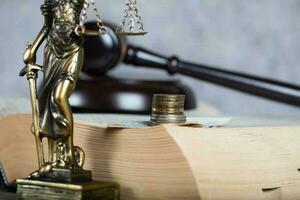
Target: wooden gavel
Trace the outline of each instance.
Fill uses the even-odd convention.
[[[267,78],[217,68],[201,64],[197,64],[180,60],[178,57],[174,56],[170,57],[166,57],[154,52],[152,52],[141,47],[134,46],[127,43],[125,36],[115,34],[113,25],[107,24],[108,28],[107,34],[100,36],[86,36],[85,41],[85,45],[86,57],[83,71],[86,73],[96,75],[103,75],[111,69],[115,67],[121,62],[139,67],[145,67],[162,69],[167,71],[171,74],[181,74],[193,77],[197,79],[213,83],[218,85],[261,97],[286,104],[300,107],[300,86],[294,84]],[[86,27],[90,29],[98,29],[95,22],[86,23]]]

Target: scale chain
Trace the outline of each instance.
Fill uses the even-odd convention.
[[[80,21],[76,28],[75,29],[75,33],[80,36],[81,35],[85,34],[86,35],[101,35],[106,34],[108,30],[106,26],[104,24],[101,18],[98,10],[96,5],[96,1],[94,0],[84,0],[84,3],[82,11],[80,17]],[[145,31],[144,33],[144,28],[141,17],[138,12],[137,5],[136,7],[137,1],[135,0],[127,0],[125,7],[124,12],[123,18],[121,24],[117,27],[116,31],[118,34],[129,35],[143,35],[147,33]],[[90,5],[91,4],[94,14],[96,18],[98,28],[98,32],[96,31],[86,30],[85,26],[84,24],[88,16],[88,9]],[[124,30],[124,28],[127,24],[129,31],[130,32],[128,32]],[[128,23],[126,24],[126,20],[128,20]],[[135,32],[135,27],[137,27],[137,29]]]
[[[93,7],[93,10],[97,21],[97,25],[99,29],[100,33],[101,34],[105,34],[107,32],[107,28],[105,27],[103,22],[101,18],[95,2],[95,0],[90,0]]]
[[[107,27],[106,27],[101,19],[99,12],[96,5],[95,0],[84,0],[83,8],[81,13],[79,25],[76,27],[75,32],[77,35],[81,35],[85,33],[86,31],[85,25],[84,24],[88,16],[87,12],[91,2],[91,4],[92,4],[95,17],[96,17],[97,23],[97,27],[98,25],[100,35],[106,34],[107,30]]]
[[[139,14],[139,12],[136,3],[137,5],[137,1],[135,0],[127,0],[126,4],[125,5],[124,12],[122,20],[120,24],[117,28],[116,32],[120,34],[129,35],[143,35],[147,33],[145,31],[144,33],[144,28],[141,17]],[[126,25],[128,26],[129,33],[124,30]],[[135,27],[137,27],[136,32],[135,31]],[[127,24],[126,24],[126,20],[128,20]]]

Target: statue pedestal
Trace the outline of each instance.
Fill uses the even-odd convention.
[[[53,182],[71,183],[86,182],[91,182],[92,180],[92,172],[88,170],[84,170],[80,169],[76,170],[77,169],[66,169],[54,168],[46,174],[40,177],[35,178],[34,176],[31,178],[29,179],[33,180]]]
[[[120,200],[119,185],[115,183],[109,183],[105,182],[93,181],[73,183],[62,183],[43,181],[34,180],[26,179],[18,179],[17,182],[18,187],[17,192],[17,200]]]

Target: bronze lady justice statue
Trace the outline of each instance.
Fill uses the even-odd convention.
[[[75,88],[77,80],[83,64],[84,55],[83,44],[83,34],[90,35],[98,35],[105,34],[107,30],[101,19],[94,0],[45,0],[41,8],[44,19],[44,25],[34,41],[28,44],[23,57],[26,67],[21,70],[20,75],[22,76],[26,75],[29,81],[30,86],[34,121],[32,130],[35,136],[36,142],[39,166],[39,170],[31,174],[29,178],[47,178],[56,179],[65,178],[60,176],[61,169],[69,170],[70,174],[76,172],[76,177],[86,178],[90,179],[91,175],[86,171],[82,170],[84,159],[84,151],[79,147],[73,145],[73,117],[71,108],[68,100]],[[143,35],[145,34],[141,20],[136,7],[136,0],[128,0],[125,7],[123,21],[116,31],[120,34],[137,35]],[[99,31],[86,30],[84,26],[84,22],[87,17],[87,10],[91,1],[96,18]],[[40,46],[47,39],[44,54],[44,62],[43,66],[36,65],[36,54]],[[44,79],[38,99],[36,92],[36,80],[38,71],[43,71]],[[48,140],[48,151],[49,155],[46,162],[44,158],[43,145],[42,139],[46,137]],[[123,31],[127,19],[128,20],[129,32]]]
[[[38,157],[39,169],[29,175],[29,179],[17,179],[18,188],[17,199],[84,199],[119,199],[119,188],[118,184],[105,182],[93,181],[91,171],[83,170],[84,158],[84,151],[79,147],[73,145],[73,117],[71,108],[68,100],[75,88],[77,80],[83,64],[84,55],[83,44],[83,34],[91,35],[98,35],[105,34],[107,29],[103,24],[99,14],[94,0],[45,0],[41,8],[44,19],[44,25],[34,41],[28,44],[23,57],[26,66],[21,70],[20,75],[24,76],[26,75],[29,82],[33,116],[33,124],[32,131],[35,137]],[[87,10],[90,2],[91,3],[95,14],[99,31],[86,30],[84,26],[84,22],[87,17]],[[126,13],[129,13],[131,23],[134,23],[133,18],[137,19],[139,27],[143,28],[135,6],[136,0],[128,0]],[[36,64],[36,54],[40,46],[47,39],[44,52],[44,65],[40,66]],[[38,71],[43,71],[44,78],[39,95],[37,95],[36,82]],[[43,138],[47,138],[48,142],[48,159],[44,159],[43,142]],[[138,33],[133,33],[133,25],[128,33],[138,35]],[[119,32],[125,34],[124,29],[119,29]]]
[[[78,76],[82,68],[84,56],[83,43],[83,38],[79,33],[75,31],[79,24],[81,13],[85,3],[85,0],[46,0],[41,9],[45,20],[42,28],[33,43],[29,43],[24,54],[24,60],[26,67],[21,71],[20,75],[25,75],[29,78],[39,70],[43,70],[44,79],[39,96],[37,110],[38,120],[38,127],[33,127],[33,129],[39,129],[32,132],[39,135],[35,138],[40,140],[37,143],[40,169],[30,175],[33,178],[48,176],[54,168],[60,169],[79,170],[82,168],[84,160],[84,154],[80,147],[74,147],[73,142],[73,118],[71,108],[69,104],[68,99],[75,88]],[[37,51],[44,40],[47,40],[44,53],[44,63],[42,67],[39,67],[35,64]],[[48,138],[48,148],[49,154],[48,161],[45,163],[42,145],[42,137]]]

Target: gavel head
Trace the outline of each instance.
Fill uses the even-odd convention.
[[[127,41],[125,36],[117,35],[115,32],[115,26],[109,23],[105,23],[108,29],[107,33],[103,35],[95,36],[84,36],[84,40],[85,40],[84,44],[85,56],[84,62],[83,71],[88,74],[99,75],[103,75],[118,64],[118,63],[123,61],[127,48]],[[89,22],[85,24],[86,29],[94,30],[98,30],[97,22]]]

